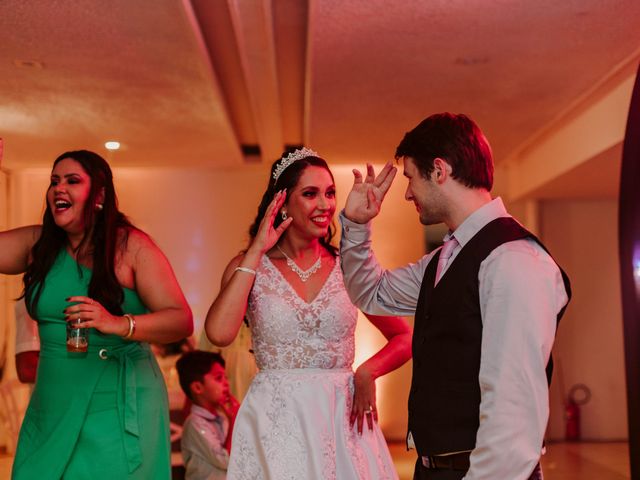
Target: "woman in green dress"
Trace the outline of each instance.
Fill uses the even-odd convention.
[[[191,312],[167,259],[147,235],[133,226],[118,209],[111,171],[106,161],[95,153],[84,150],[64,153],[55,160],[46,197],[47,203],[42,225],[25,227],[0,233],[0,274],[24,274],[24,293],[29,313],[38,323],[41,347],[36,383],[22,427],[12,473],[12,479],[170,479],[169,411],[164,380],[147,342],[169,343],[190,335],[193,329]],[[69,322],[88,333],[87,351],[67,351],[66,328]]]

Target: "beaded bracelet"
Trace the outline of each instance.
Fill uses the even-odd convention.
[[[238,271],[248,273],[252,275],[256,275],[256,271],[252,269],[245,267],[239,267],[241,266],[234,268],[234,271]]]
[[[124,314],[123,316],[128,320],[129,324],[129,328],[127,334],[122,338],[128,339],[132,337],[135,332],[136,326],[136,322],[134,316],[130,314]]]

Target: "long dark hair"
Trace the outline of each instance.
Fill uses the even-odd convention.
[[[302,174],[307,167],[312,166],[323,168],[328,172],[333,180],[335,179],[325,160],[317,156],[308,156],[296,161],[285,169],[280,175],[277,180],[272,177],[277,164],[282,160],[280,159],[276,160],[271,167],[268,186],[264,193],[254,221],[249,230],[250,237],[253,239],[257,234],[261,222],[269,205],[277,192],[283,189],[287,188],[287,196],[297,184]],[[328,230],[327,237],[320,239],[321,245],[333,256],[337,256],[337,249],[331,243],[335,230],[333,221]],[[280,215],[277,215],[274,222],[274,228],[277,228],[283,221]],[[287,155],[288,152],[284,152],[283,157]]]
[[[77,249],[78,252],[87,251],[92,257],[92,274],[87,295],[99,302],[112,314],[119,315],[123,313],[121,306],[124,296],[124,292],[115,275],[115,258],[117,250],[126,246],[129,229],[135,228],[119,210],[111,170],[107,162],[98,154],[85,150],[65,152],[53,162],[53,168],[64,159],[72,159],[79,163],[91,179],[90,193],[85,205],[83,214],[85,227],[84,237]],[[23,279],[24,287],[23,293],[29,314],[35,318],[37,306],[47,275],[58,255],[67,244],[67,236],[65,231],[56,225],[48,202],[46,202],[46,209],[43,217],[41,235],[34,245],[31,252],[32,260],[27,269]],[[104,188],[104,200],[102,209],[95,208],[99,197]]]

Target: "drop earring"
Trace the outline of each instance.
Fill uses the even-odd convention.
[[[97,203],[95,206],[96,210],[98,211],[102,211],[103,209],[103,204],[101,203]]]
[[[282,210],[281,213],[281,217],[284,222],[288,217],[287,214],[285,210]]]

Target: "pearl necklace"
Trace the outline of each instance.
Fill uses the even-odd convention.
[[[282,250],[278,244],[276,247],[282,254],[286,258],[288,267],[299,276],[302,282],[306,282],[309,278],[313,274],[318,271],[321,266],[321,256],[319,256],[315,263],[307,270],[303,270]]]

